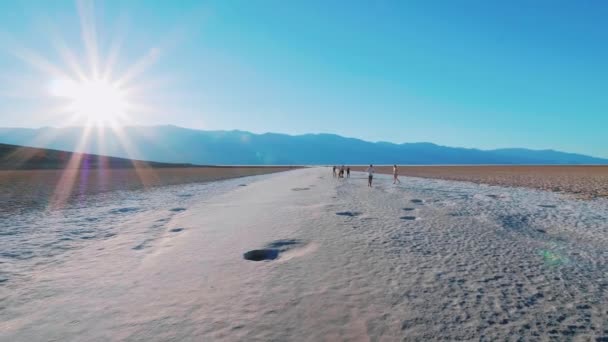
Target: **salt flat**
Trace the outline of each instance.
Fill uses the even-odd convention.
[[[450,181],[402,177],[402,185],[393,186],[389,176],[376,176],[374,189],[367,188],[365,174],[355,173],[351,179],[334,179],[327,167],[292,171],[258,178],[178,207],[166,200],[165,208],[142,214],[127,210],[120,213],[128,223],[108,239],[99,239],[40,266],[31,265],[28,275],[1,283],[0,339],[4,341],[104,341],[108,340],[163,341],[261,340],[266,341],[380,340],[608,340],[608,200],[579,201],[554,193],[518,188],[506,188]],[[246,255],[260,261],[244,260],[244,253],[256,250]]]

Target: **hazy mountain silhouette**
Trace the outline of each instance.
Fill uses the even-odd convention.
[[[4,143],[90,153],[144,160],[173,163],[261,165],[274,164],[296,164],[300,165],[319,164],[506,164],[608,164],[608,160],[577,154],[548,150],[509,149],[485,150],[447,147],[429,143],[412,143],[396,144],[384,142],[375,143],[331,134],[308,134],[295,136],[275,133],[257,134],[241,131],[203,131],[171,126],[124,127],[119,135],[106,127],[101,134],[95,129],[91,130],[87,139],[81,139],[85,130],[81,127],[28,129],[22,128],[0,128],[0,142]]]
[[[87,168],[91,169],[104,168],[110,168],[114,169],[121,168],[148,167],[159,168],[182,167],[189,167],[194,165],[188,164],[179,164],[150,162],[120,158],[103,156],[92,154],[70,152],[51,149],[37,148],[27,147],[0,143],[0,170],[29,169],[44,169]]]

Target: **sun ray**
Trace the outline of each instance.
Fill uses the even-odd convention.
[[[154,91],[169,87],[177,81],[174,77],[156,77],[158,78],[149,79],[144,83],[134,83],[128,84],[128,83],[121,87],[122,90],[131,97],[136,97],[147,93],[151,91]]]
[[[59,78],[64,78],[69,77],[69,75],[51,62],[43,57],[30,50],[23,47],[16,46],[11,49],[11,53],[16,57],[27,63],[37,69],[52,77]]]
[[[105,64],[102,71],[102,79],[112,79],[113,77],[114,68],[117,62],[121,52],[123,44],[124,37],[126,30],[126,26],[122,17],[117,25],[120,29],[119,28],[113,36],[108,53]]]
[[[113,41],[110,49],[105,66],[103,69],[101,79],[112,79],[112,75],[113,69],[119,56],[122,44],[122,41]]]
[[[9,74],[8,72],[0,75],[0,85],[4,86],[0,90],[0,95],[7,97],[31,100],[34,99],[39,99],[43,93],[40,88],[40,80],[32,78],[26,75],[20,75],[15,73]]]
[[[157,61],[160,56],[160,49],[156,48],[152,48],[128,69],[122,76],[117,79],[116,84],[121,87],[124,87],[130,81],[144,72],[152,65]]]
[[[97,79],[99,76],[98,49],[97,38],[97,32],[96,28],[94,2],[86,0],[78,0],[77,5],[81,26],[81,35],[91,70],[93,78]]]
[[[78,80],[82,81],[86,79],[85,72],[83,68],[78,61],[78,60],[72,51],[67,45],[64,40],[57,35],[53,40],[53,44],[55,48],[60,54],[63,60],[68,67],[76,76]]]
[[[111,128],[128,157],[131,161],[133,167],[144,188],[148,188],[153,185],[159,184],[159,178],[154,169],[144,162],[139,161],[141,154],[135,145],[131,143],[124,133],[124,132],[120,127],[113,125]]]
[[[82,135],[74,150],[75,152],[71,154],[70,158],[66,166],[62,171],[62,173],[53,193],[49,202],[48,209],[54,210],[63,208],[72,194],[75,182],[79,174],[84,154],[81,152],[87,142],[92,126],[91,124],[87,124],[85,127]]]
[[[50,130],[43,130],[41,134],[36,135],[34,139],[27,144],[27,146],[21,147],[12,152],[3,158],[5,161],[12,160],[17,169],[22,165],[38,155],[41,152],[36,150],[36,148],[41,148],[48,147],[52,141],[56,140],[56,131]],[[35,149],[30,149],[31,146]]]

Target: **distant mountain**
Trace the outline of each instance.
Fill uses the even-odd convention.
[[[103,156],[91,154],[75,153],[49,149],[35,148],[4,144],[0,144],[0,170],[29,169],[45,169],[86,168],[96,169],[99,168],[132,168],[136,166],[140,167],[144,166],[157,168],[166,167],[182,167],[193,166],[189,164],[175,164],[151,162]]]
[[[138,159],[172,163],[257,165],[280,164],[286,165],[347,164],[436,164],[608,164],[608,160],[582,155],[549,150],[507,149],[485,150],[447,147],[429,143],[412,143],[396,144],[384,142],[375,143],[331,134],[308,134],[295,136],[275,133],[257,134],[241,131],[203,131],[170,126],[133,126],[115,132],[108,128],[91,130],[86,139],[82,139],[85,130],[81,127],[28,129],[20,128],[0,128],[0,142],[12,144],[59,149]]]

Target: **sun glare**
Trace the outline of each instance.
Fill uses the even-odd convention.
[[[71,150],[91,152],[92,146],[96,146],[96,153],[103,154],[107,144],[118,144],[127,157],[132,158],[141,156],[137,145],[132,143],[124,128],[128,124],[136,122],[131,116],[136,113],[141,114],[165,112],[156,102],[155,106],[146,105],[147,92],[154,91],[162,83],[151,78],[147,72],[158,60],[161,48],[156,46],[143,51],[143,55],[131,63],[118,63],[123,46],[122,33],[117,29],[114,37],[106,38],[109,43],[107,52],[102,52],[98,43],[100,39],[96,25],[95,8],[101,3],[91,0],[77,0],[76,5],[80,22],[80,34],[83,51],[78,51],[68,45],[66,40],[51,26],[51,30],[54,34],[48,37],[56,50],[56,55],[60,60],[47,59],[41,54],[17,43],[11,48],[15,56],[39,72],[44,73],[44,80],[25,85],[24,94],[44,94],[44,107],[40,110],[48,113],[49,117],[54,119],[59,114],[65,117],[50,124],[60,126],[67,125],[82,126],[82,134]],[[72,172],[81,166],[84,154],[74,153],[70,158],[65,171],[58,182],[48,207],[59,208],[65,204],[77,183],[79,176],[85,183],[87,173]],[[144,186],[152,184],[156,176],[144,164],[132,162],[134,169]],[[32,142],[32,146],[46,144],[58,137],[52,135],[40,137],[40,141]]]
[[[90,122],[98,124],[110,123],[114,123],[119,119],[124,117],[128,110],[128,103],[125,92],[115,85],[105,80],[99,79],[79,81],[60,79],[51,82],[49,89],[51,95],[67,100],[66,110],[81,117],[86,119]]]

